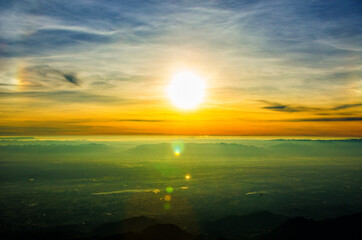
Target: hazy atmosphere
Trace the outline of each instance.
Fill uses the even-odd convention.
[[[30,240],[304,240],[358,240],[362,239],[362,62],[362,2],[355,0],[209,0],[104,0],[0,0],[0,238]]]
[[[0,100],[1,113],[0,134],[5,135],[35,135],[144,134],[209,135],[349,136],[361,136],[362,103],[361,82],[361,3],[357,1],[278,1],[70,1],[42,0],[12,1],[5,0],[0,3]],[[169,102],[165,89],[174,75],[181,71],[192,71],[206,80],[206,95],[196,111],[179,111]]]
[[[1,223],[16,229],[45,229],[60,226],[83,226],[81,231],[90,231],[100,225],[138,216],[145,216],[173,223],[192,233],[211,233],[220,225],[221,236],[234,237],[249,236],[250,232],[242,228],[226,229],[222,224],[236,224],[222,219],[229,216],[251,214],[265,211],[281,214],[284,218],[302,216],[318,220],[362,211],[361,178],[361,140],[305,140],[219,138],[129,137],[104,137],[97,136],[85,138],[46,138],[42,137],[4,138],[0,141],[1,167]],[[264,231],[264,227],[257,227],[250,233],[259,233]],[[257,215],[254,221],[263,222],[265,217]],[[107,226],[108,235],[114,232]]]

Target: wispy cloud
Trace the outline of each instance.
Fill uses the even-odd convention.
[[[40,65],[36,66],[28,67],[21,70],[25,73],[24,74],[26,79],[23,80],[28,81],[40,82],[46,80],[48,81],[51,80],[55,81],[60,78],[69,82],[75,85],[79,85],[80,83],[79,79],[78,79],[74,73],[67,73],[62,71],[58,69],[56,69],[48,65]]]
[[[5,99],[22,97],[29,98],[47,100],[59,102],[88,103],[86,102],[101,103],[114,103],[119,102],[124,100],[113,96],[107,96],[88,93],[80,91],[47,91],[49,92],[41,91],[23,91],[21,92],[0,92],[0,99]]]
[[[299,112],[314,111],[321,110],[321,108],[310,107],[298,105],[292,106],[294,105],[282,104],[274,102],[271,102],[263,100],[261,101],[269,105],[262,108],[275,111],[286,112],[291,112],[291,113],[295,112]]]
[[[152,192],[156,194],[160,192],[160,189],[130,189],[126,190],[122,190],[106,192],[100,192],[90,194],[92,195],[107,195],[114,194],[131,193],[137,193]]]
[[[46,1],[0,1],[0,100],[2,117],[11,116],[15,112],[25,112],[24,106],[29,106],[45,113],[50,109],[59,110],[53,103],[84,103],[99,104],[93,114],[122,112],[124,119],[118,122],[152,122],[156,124],[165,121],[158,116],[170,110],[163,91],[173,72],[184,68],[196,70],[208,79],[208,92],[205,105],[208,110],[208,116],[234,116],[240,114],[240,109],[260,108],[254,102],[259,99],[274,99],[270,101],[263,101],[264,105],[258,111],[274,111],[282,113],[305,113],[323,115],[336,113],[345,115],[347,109],[352,112],[351,117],[357,116],[356,110],[360,105],[361,93],[361,62],[362,40],[361,25],[361,2],[350,0],[342,1],[295,1],[291,0],[261,1],[143,1],[71,1],[50,0]],[[13,100],[24,98],[31,101],[20,104]],[[323,107],[315,107],[317,102],[323,102]],[[117,110],[108,108],[117,105]],[[151,111],[157,116],[148,116]]]
[[[357,103],[355,104],[345,104],[337,106],[332,109],[336,110],[347,109],[357,107],[362,106],[362,103]]]
[[[286,121],[293,122],[343,122],[358,121],[362,121],[362,117],[340,117],[336,118],[308,118],[296,119],[288,120]]]
[[[289,112],[291,113],[296,112],[313,112],[319,114],[329,114],[325,112],[335,112],[341,110],[349,109],[352,108],[356,108],[362,106],[362,103],[346,104],[339,105],[334,107],[326,108],[328,107],[312,107],[300,105],[292,105],[284,104],[262,100],[260,101],[269,105],[268,106],[264,106],[263,109],[274,110],[272,111]]]

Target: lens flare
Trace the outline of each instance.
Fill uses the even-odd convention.
[[[167,194],[168,193],[172,193],[174,189],[172,188],[174,187],[168,186],[166,189]]]
[[[165,194],[164,200],[169,202],[170,200],[171,202],[171,195],[167,194],[166,196]]]
[[[171,206],[170,203],[165,203],[164,206],[165,211],[166,210],[170,210]]]
[[[184,145],[182,141],[178,140],[176,142],[175,140],[172,144],[172,148],[174,153],[174,156],[178,157],[179,156],[180,156],[184,149]]]
[[[191,178],[191,177],[188,173],[185,177],[186,180],[190,180]]]

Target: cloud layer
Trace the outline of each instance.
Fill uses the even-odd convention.
[[[20,125],[36,134],[43,122],[33,114],[42,115],[44,121],[78,119],[82,116],[90,121],[83,124],[76,133],[91,134],[93,128],[110,129],[115,126],[104,125],[101,120],[120,119],[116,133],[172,133],[187,129],[187,133],[193,133],[192,129],[200,130],[204,126],[205,130],[193,132],[205,134],[241,134],[245,133],[245,122],[237,122],[242,119],[262,125],[247,125],[257,134],[261,134],[264,122],[280,120],[284,125],[280,125],[280,133],[301,135],[301,129],[285,125],[292,118],[308,123],[308,119],[322,119],[319,115],[327,115],[334,120],[357,121],[361,117],[362,81],[361,59],[362,45],[362,4],[358,1],[294,1],[290,0],[232,1],[139,1],[94,1],[27,0],[23,1],[0,1],[0,104],[2,120],[0,125],[15,129]],[[192,69],[207,79],[208,87],[207,97],[198,114],[182,115],[171,106],[165,95],[165,87],[173,73],[182,69]],[[323,133],[334,134],[337,127],[328,127]],[[221,121],[227,121],[234,127],[226,130]],[[144,126],[134,129],[131,123]],[[35,126],[25,123],[39,121]],[[359,126],[356,134],[362,134],[362,130]],[[207,120],[211,125],[201,125]],[[349,126],[347,132],[356,127]],[[264,134],[271,134],[267,128]]]

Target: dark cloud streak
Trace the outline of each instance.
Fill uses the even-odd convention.
[[[320,108],[316,108],[303,106],[294,106],[286,104],[282,104],[274,102],[264,101],[266,100],[262,100],[260,101],[269,105],[262,108],[275,111],[286,112],[291,112],[289,113],[297,112],[314,111],[321,110]]]
[[[63,77],[69,82],[75,85],[79,85],[79,81],[76,77],[75,75],[69,74],[63,74]]]
[[[352,108],[362,106],[362,103],[358,103],[354,104],[346,104],[340,105],[332,109],[337,110]]]
[[[358,121],[362,121],[362,117],[346,117],[348,118],[343,117],[340,117],[336,118],[308,118],[300,119],[286,120],[289,122],[341,122]]]
[[[38,65],[36,66],[28,67],[23,70],[27,72],[28,73],[38,75],[46,79],[47,77],[48,79],[51,74],[59,76],[66,80],[68,82],[78,86],[80,83],[78,78],[72,73],[65,73],[64,71],[57,69],[54,68],[48,65]]]
[[[362,103],[349,104],[345,104],[339,105],[335,107],[329,108],[321,108],[311,107],[299,105],[294,106],[286,104],[283,104],[275,102],[271,102],[263,100],[259,101],[267,104],[270,106],[265,106],[261,108],[265,109],[282,112],[291,112],[289,113],[298,112],[317,112],[318,114],[327,114],[325,113],[318,113],[319,112],[324,112],[322,111],[328,112],[341,110],[358,107],[362,106]]]

